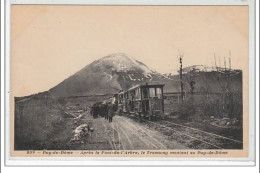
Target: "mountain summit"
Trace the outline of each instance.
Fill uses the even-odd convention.
[[[147,74],[151,73],[152,71],[144,64],[143,63],[132,58],[123,53],[118,53],[116,54],[112,54],[104,57],[98,60],[93,62],[92,65],[101,67],[110,68],[112,69],[110,70],[123,71],[127,71],[136,70],[141,71]]]
[[[78,96],[89,95],[108,94],[112,94],[116,93],[120,90],[127,89],[132,86],[141,83],[149,82],[152,83],[158,81],[162,79],[168,79],[157,72],[152,70],[143,63],[132,58],[123,53],[116,53],[101,58],[95,61],[88,65],[78,72],[66,79],[62,82],[50,90],[54,95],[59,96]]]

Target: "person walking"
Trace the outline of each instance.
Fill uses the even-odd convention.
[[[100,109],[98,104],[96,103],[95,103],[92,108],[92,110],[93,118],[97,118],[100,112]]]
[[[113,117],[115,113],[114,106],[113,104],[109,104],[108,107],[108,116],[109,122],[112,122],[113,121]]]
[[[142,122],[142,103],[140,99],[138,102],[138,112],[139,122]]]
[[[108,104],[106,102],[104,109],[105,112],[104,113],[105,119],[108,120]]]
[[[96,110],[96,105],[95,103],[92,107],[91,114],[93,117],[93,118],[97,118],[96,117],[97,108]]]

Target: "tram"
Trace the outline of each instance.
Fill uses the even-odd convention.
[[[138,115],[145,118],[149,118],[149,120],[150,120],[154,118],[159,118],[163,117],[164,111],[164,107],[163,90],[164,84],[151,84],[145,83],[147,84],[139,84],[128,89],[129,90],[119,92],[117,95],[118,113],[119,115],[126,114],[133,114]]]

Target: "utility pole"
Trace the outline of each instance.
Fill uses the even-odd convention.
[[[226,57],[224,57],[224,66],[226,72]]]
[[[229,49],[229,70],[231,70],[231,53]]]
[[[214,52],[214,54],[215,66],[216,71],[219,71],[216,63],[216,57]]]
[[[184,100],[184,96],[183,87],[182,74],[182,60],[183,56],[184,55],[180,54],[180,60],[179,58],[180,64],[180,77],[181,91],[181,100]]]
[[[206,90],[206,95],[208,99],[209,96],[208,84],[207,77],[207,68],[205,64],[204,66],[205,72],[205,76]],[[215,62],[216,64],[216,61]]]
[[[221,69],[222,65],[221,67],[220,57],[218,55],[219,63],[219,67],[220,71]]]

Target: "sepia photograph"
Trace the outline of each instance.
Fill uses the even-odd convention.
[[[21,157],[76,156],[151,157],[248,157],[249,101],[249,6],[130,6],[46,5],[11,5],[11,12],[10,97],[11,110],[10,131],[10,147],[11,155]]]

